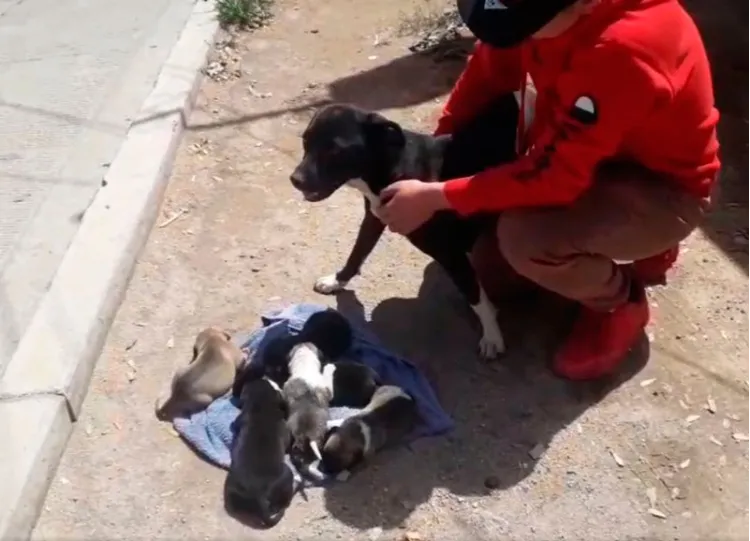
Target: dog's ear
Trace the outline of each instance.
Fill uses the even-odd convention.
[[[376,113],[368,113],[365,119],[365,135],[367,139],[375,144],[377,148],[394,149],[401,149],[405,143],[405,139],[403,131],[400,125]]]
[[[260,363],[255,362],[253,363],[249,363],[241,370],[236,371],[232,389],[232,396],[235,401],[241,402],[242,392],[245,386],[252,381],[262,378],[265,372],[264,367],[260,365]]]

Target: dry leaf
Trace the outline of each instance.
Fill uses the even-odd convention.
[[[610,450],[610,453],[612,457],[616,463],[619,467],[624,467],[625,463],[623,459],[616,453],[612,450]]]
[[[695,414],[688,416],[685,420],[686,425],[690,425],[699,419],[701,417],[698,415]]]
[[[642,387],[646,387],[654,383],[657,380],[654,378],[650,378],[652,379],[647,379],[640,382],[640,386]]]
[[[715,400],[711,398],[707,398],[706,408],[710,413],[715,414],[717,410],[717,408]]]
[[[167,342],[167,348],[171,348],[170,349],[174,347],[174,337],[170,337]]]
[[[657,493],[656,488],[652,487],[649,487],[646,491],[646,495],[648,499],[651,508],[655,507],[657,500]]]
[[[719,440],[713,436],[710,436],[709,438],[709,442],[710,441],[716,445],[721,446],[723,446],[723,443]]]
[[[671,498],[673,499],[677,499],[680,495],[680,489],[677,487],[673,487],[671,490]]]
[[[665,519],[667,518],[666,514],[659,510],[654,508],[650,508],[649,507],[648,512],[651,516],[657,517],[655,518]]]
[[[732,436],[735,441],[749,441],[750,439],[747,434],[739,433],[734,433]]]
[[[681,469],[685,469],[686,468],[690,465],[691,459],[687,459],[685,460],[679,464],[679,468]]]

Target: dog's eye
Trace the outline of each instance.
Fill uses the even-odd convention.
[[[340,154],[340,148],[336,146],[333,146],[326,148],[321,151],[321,157],[325,159],[331,159],[335,157]]]

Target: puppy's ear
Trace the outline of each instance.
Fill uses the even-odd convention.
[[[246,384],[250,382],[263,377],[264,375],[264,368],[259,363],[255,362],[256,363],[250,363],[245,366],[243,370],[238,370],[235,375],[235,379],[233,383],[232,392],[232,397],[237,401],[241,401],[242,392]]]
[[[378,148],[395,149],[399,149],[403,147],[405,143],[405,139],[403,131],[399,124],[395,123],[376,113],[368,113],[365,119],[365,134],[368,140],[375,144]]]

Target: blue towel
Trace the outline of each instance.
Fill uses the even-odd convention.
[[[414,365],[383,348],[375,336],[360,326],[353,323],[353,343],[350,351],[346,353],[347,358],[364,363],[376,371],[384,383],[401,387],[415,399],[421,420],[411,439],[444,434],[453,429],[453,421],[441,407],[429,383]],[[197,452],[211,462],[223,468],[228,468],[230,464],[230,451],[234,435],[233,424],[239,413],[229,394],[216,400],[206,409],[187,418],[178,418],[174,420],[175,429]],[[244,340],[238,340],[242,348],[250,352],[248,362],[253,363],[261,361],[265,347],[274,339],[299,333],[305,322],[313,314],[328,307],[311,304],[298,304],[264,314],[261,318],[263,326]],[[329,426],[335,426],[359,410],[348,408],[332,408],[329,413]],[[296,479],[306,484],[322,484],[322,479],[303,478],[288,460],[295,474]]]

